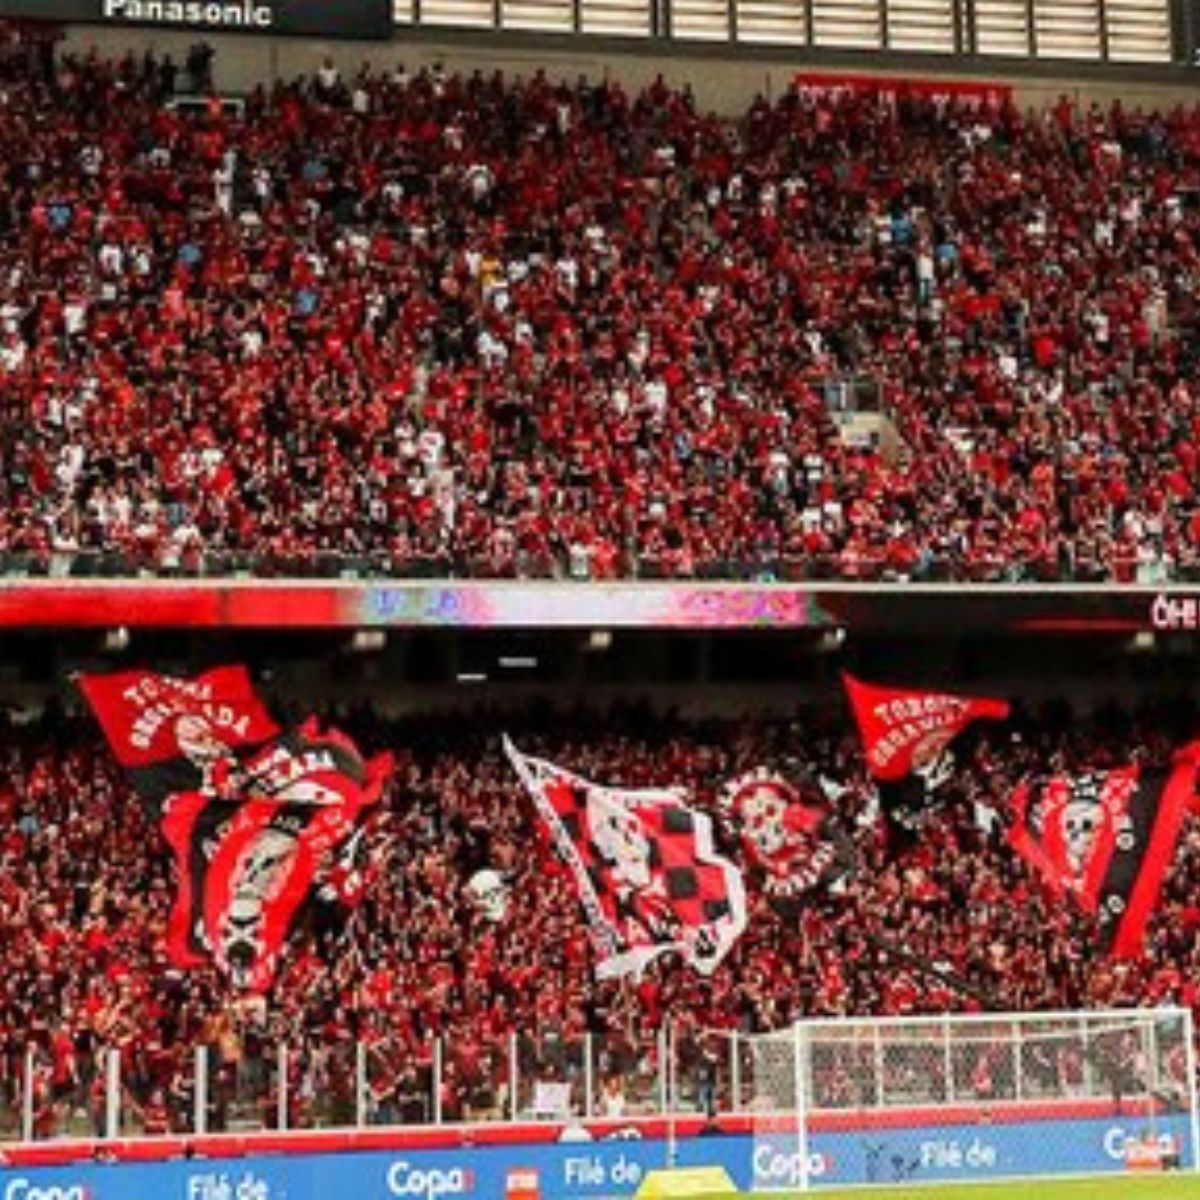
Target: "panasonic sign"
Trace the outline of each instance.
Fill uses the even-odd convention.
[[[103,15],[106,20],[122,20],[136,23],[209,28],[220,30],[270,30],[275,22],[271,5],[254,0],[103,0]]]
[[[99,24],[118,27],[193,30],[220,35],[291,36],[331,38],[388,39],[395,33],[393,0],[0,0],[0,12],[5,16],[64,23]]]

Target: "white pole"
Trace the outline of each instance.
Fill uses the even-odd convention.
[[[1143,1052],[1146,1058],[1147,1070],[1145,1084],[1152,1100],[1161,1089],[1162,1081],[1160,1071],[1160,1045],[1158,1020],[1150,1016],[1145,1022],[1143,1028]]]
[[[108,1049],[106,1057],[106,1092],[105,1137],[111,1140],[120,1136],[120,1054],[117,1048],[113,1047]]]
[[[729,1040],[730,1052],[730,1111],[738,1113],[741,1109],[741,1068],[739,1034],[735,1028],[731,1032]]]
[[[22,1089],[22,1140],[31,1143],[34,1139],[34,1089],[35,1055],[33,1046],[29,1044],[25,1048],[24,1065],[24,1075]]]
[[[288,1053],[286,1044],[280,1043],[277,1052],[277,1097],[276,1130],[281,1131],[286,1131],[288,1127]]]
[[[434,1039],[433,1052],[433,1116],[434,1124],[440,1125],[443,1119],[442,1102],[442,1041],[440,1037]]]
[[[795,1078],[795,1097],[797,1128],[797,1146],[799,1161],[799,1191],[808,1192],[810,1183],[807,1125],[808,1106],[806,1081],[804,1031],[800,1022],[793,1025],[793,1067]]]
[[[660,1115],[666,1116],[669,1109],[667,1030],[665,1025],[660,1028],[658,1033],[659,1087],[659,1107]]]
[[[193,1130],[196,1135],[204,1135],[207,1131],[208,1046],[201,1044],[196,1047],[193,1068],[195,1073],[194,1086]]]
[[[593,1035],[590,1031],[584,1034],[583,1052],[584,1056],[584,1116],[590,1119],[594,1113],[594,1101],[593,1097],[594,1087]]]
[[[1096,1092],[1095,1073],[1092,1058],[1088,1028],[1088,1020],[1086,1015],[1082,1014],[1078,1017],[1082,1046],[1084,1085],[1085,1096],[1089,1098],[1095,1098]]]
[[[668,1167],[673,1169],[676,1165],[678,1152],[676,1122],[676,1111],[678,1107],[677,1050],[677,1041],[674,1023],[668,1023],[666,1030],[668,1106]]]
[[[1183,1010],[1187,1081],[1190,1116],[1191,1150],[1191,1167],[1194,1172],[1200,1171],[1200,1106],[1197,1093],[1197,1068],[1193,1011],[1189,1008]]]
[[[518,1121],[519,1111],[519,1063],[517,1034],[513,1031],[509,1033],[508,1044],[508,1062],[509,1118],[514,1122]]]
[[[355,1046],[355,1124],[357,1128],[363,1128],[367,1125],[369,1116],[367,1098],[367,1062],[366,1045],[361,1041],[356,1041]]]

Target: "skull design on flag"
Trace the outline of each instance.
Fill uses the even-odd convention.
[[[594,783],[547,761],[524,755],[505,739],[505,751],[537,807],[557,853],[574,880],[595,951],[597,977],[606,978],[641,973],[651,961],[672,951],[703,975],[714,971],[746,926],[746,906],[742,876],[735,866],[715,852],[711,819],[688,805],[686,795],[677,789],[621,789]]]
[[[822,834],[826,816],[821,808],[806,803],[795,786],[780,775],[765,768],[760,768],[735,778],[727,783],[720,796],[720,807],[727,821],[740,834],[747,859],[762,872],[764,890],[777,897],[796,896],[814,886],[834,863],[837,857],[837,846]]]

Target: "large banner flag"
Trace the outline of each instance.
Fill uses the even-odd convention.
[[[674,951],[702,975],[713,972],[743,932],[747,917],[743,879],[737,867],[714,850],[711,818],[687,805],[684,792],[668,789],[619,789],[593,783],[550,762],[523,754],[505,737],[503,748],[537,807],[560,856],[575,880],[596,953],[599,979],[641,973],[655,958]]]
[[[363,827],[391,770],[390,755],[365,760],[351,739],[336,730],[322,730],[314,720],[283,734],[255,693],[246,668],[234,666],[215,669],[190,680],[143,670],[80,677],[78,682],[117,757],[160,817],[162,831],[177,860],[178,889],[168,927],[168,956],[177,966],[201,966],[213,961],[237,986],[261,992],[270,984],[284,943],[307,899],[322,889],[344,900],[354,879],[354,852],[361,844]]]
[[[977,719],[1005,720],[1011,711],[1008,702],[1000,699],[967,697],[948,693],[893,688],[863,682],[843,672],[843,680],[861,735],[871,775],[878,781],[897,782],[934,762],[960,733]]]
[[[784,776],[764,767],[749,771],[727,782],[718,799],[722,813],[741,838],[746,858],[761,873],[763,890],[773,898],[788,899],[798,897],[822,882],[847,873],[852,862],[847,858],[848,842],[835,831],[824,806],[807,802],[797,787]]]
[[[351,740],[336,730],[322,731],[313,719],[285,734],[240,765],[232,796],[195,792],[173,796],[164,811],[162,830],[176,857],[180,885],[168,930],[168,951],[172,961],[181,966],[196,965],[210,959],[240,987],[259,992],[268,988],[292,925],[307,898],[334,875],[367,810],[377,802],[393,765],[390,754],[364,760]]]
[[[141,669],[112,674],[79,676],[77,682],[95,714],[118,761],[126,767],[137,790],[156,806],[175,792],[219,790],[227,786],[226,776],[236,751],[259,745],[277,735],[280,730],[253,689],[248,671],[242,666],[219,667],[193,679],[172,677]]]
[[[1005,720],[1011,706],[1002,699],[967,697],[949,693],[895,688],[865,683],[843,672],[843,680],[861,737],[870,773],[878,785],[881,803],[893,836],[911,835],[919,822],[921,812],[949,776],[954,764],[952,742],[973,722],[983,719]]]
[[[1012,795],[1014,822],[1009,834],[1010,843],[1058,895],[1071,896],[1100,923],[1102,948],[1119,958],[1139,955],[1146,923],[1157,904],[1165,875],[1171,864],[1184,818],[1195,794],[1200,741],[1180,750],[1170,768],[1143,770],[1137,764],[1072,776],[1062,775],[1023,782]]]

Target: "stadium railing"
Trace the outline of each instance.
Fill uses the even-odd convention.
[[[389,1127],[625,1121],[688,1114],[702,1121],[734,1115],[772,1118],[804,1110],[824,1129],[868,1118],[878,1124],[986,1107],[989,1121],[1010,1121],[1066,1105],[1076,1117],[1142,1112],[1148,1103],[1165,1112],[1191,1109],[1196,1069],[1186,1013],[1131,1009],[1131,1013],[912,1018],[905,1021],[849,1020],[805,1026],[804,1103],[797,1098],[793,1031],[765,1035],[665,1027],[652,1036],[600,1034],[571,1037],[516,1035],[469,1045],[437,1039],[414,1046],[387,1035],[366,1041],[308,1039],[300,1043],[274,1041],[266,1028],[247,1027],[235,1041],[190,1046],[174,1070],[163,1070],[161,1047],[97,1047],[62,1056],[62,1040],[47,1036],[5,1056],[0,1084],[0,1140],[30,1143],[64,1138],[114,1140],[133,1136],[232,1135]]]

